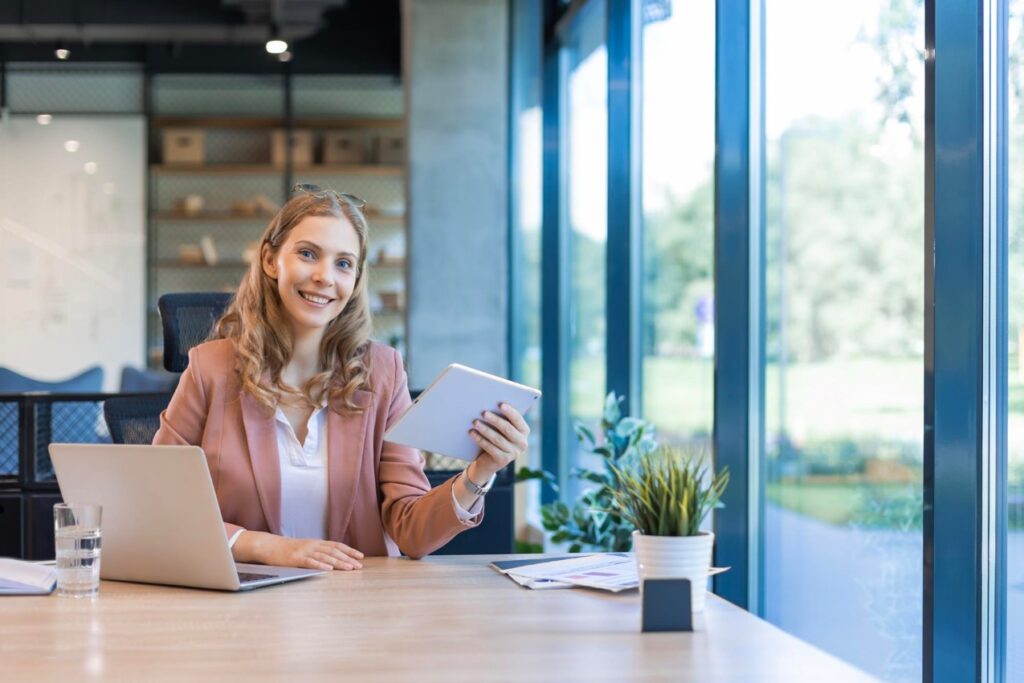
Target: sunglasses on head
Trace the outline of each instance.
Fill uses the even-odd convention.
[[[297,183],[292,188],[292,194],[304,194],[311,195],[318,198],[324,198],[333,197],[342,200],[360,210],[366,206],[366,201],[354,195],[347,193],[343,193],[330,189],[323,188],[317,185],[309,183]]]

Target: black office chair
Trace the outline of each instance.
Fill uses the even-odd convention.
[[[230,293],[210,292],[165,294],[159,298],[158,307],[162,320],[164,343],[164,368],[172,372],[183,372],[188,364],[188,354],[189,350],[207,339],[214,325],[226,308],[232,296]]]
[[[499,472],[492,490],[487,494],[485,517],[479,527],[461,533],[439,550],[435,551],[434,555],[505,554],[515,552],[514,474],[512,466]],[[425,473],[431,487],[439,486],[463,468],[465,464],[460,461],[435,454],[427,454],[428,461]],[[415,400],[423,391],[410,389],[410,397]]]
[[[103,415],[114,444],[151,444],[154,436],[159,427],[161,413],[169,404],[172,394],[168,393],[141,394],[112,397],[105,400],[103,406]]]

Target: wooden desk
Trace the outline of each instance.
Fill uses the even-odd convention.
[[[754,683],[809,681],[865,681],[874,679],[712,595],[697,633],[640,634],[638,593],[615,595],[579,589],[536,591],[524,590],[485,565],[491,559],[478,556],[447,556],[422,559],[369,558],[363,571],[343,572],[238,594],[103,581],[99,598],[85,601],[52,597],[0,597],[0,681],[77,680],[401,680],[450,682],[492,680],[521,681],[624,681],[645,680]]]

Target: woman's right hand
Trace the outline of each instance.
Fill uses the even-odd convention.
[[[236,561],[253,562],[270,565],[327,570],[350,570],[362,568],[363,553],[342,543],[316,539],[297,539],[280,536],[264,532],[254,532],[246,530],[242,533],[237,540],[233,549]]]

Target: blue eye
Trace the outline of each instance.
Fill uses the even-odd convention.
[[[311,259],[316,257],[313,251],[309,249],[300,249],[297,253],[304,258]]]
[[[353,268],[354,264],[348,259],[341,259],[337,263],[338,267],[344,270],[349,270]]]

